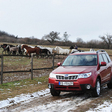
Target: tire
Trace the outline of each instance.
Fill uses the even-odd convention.
[[[50,91],[51,95],[54,96],[59,96],[60,95],[60,91],[57,91],[51,88]]]
[[[111,80],[107,85],[107,87],[110,89],[112,89],[112,78],[111,76]]]
[[[101,84],[99,79],[97,79],[96,82],[95,87],[92,92],[92,96],[95,97],[96,97],[100,96],[101,90]]]

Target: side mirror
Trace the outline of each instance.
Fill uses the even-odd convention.
[[[101,62],[101,66],[106,66],[106,62]]]
[[[57,66],[61,66],[62,65],[60,61],[59,63],[58,61]]]

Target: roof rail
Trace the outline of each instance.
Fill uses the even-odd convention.
[[[97,50],[96,53],[101,52],[107,52],[105,50],[101,49],[102,50]]]
[[[77,51],[73,51],[69,54],[71,54],[79,52],[85,52],[82,50],[78,50]]]

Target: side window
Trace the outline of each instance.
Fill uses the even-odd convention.
[[[105,62],[108,63],[109,63],[109,59],[108,61],[106,54],[102,54],[103,57]]]
[[[107,59],[108,57],[109,62],[111,62],[111,60],[108,54],[106,52]]]
[[[100,63],[104,61],[102,55],[100,53],[99,58],[99,63],[102,64]]]

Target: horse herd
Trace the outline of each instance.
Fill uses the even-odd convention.
[[[4,50],[2,51],[8,54],[17,55],[22,55],[27,54],[25,55],[31,56],[31,53],[35,53],[37,55],[42,55],[43,54],[49,56],[47,55],[56,54],[70,54],[72,52],[80,52],[78,50],[73,48],[72,50],[70,46],[70,49],[64,49],[58,46],[54,47],[56,48],[47,47],[39,46],[41,45],[33,46],[29,45],[21,44],[15,46],[10,44],[3,44],[1,45],[0,46],[0,47]]]

